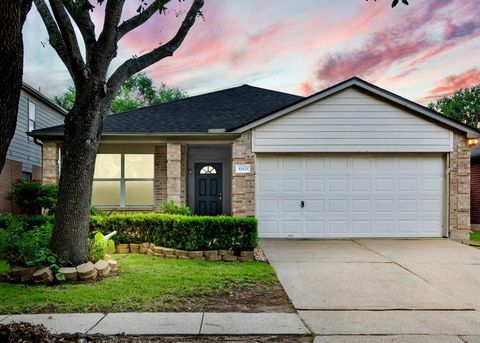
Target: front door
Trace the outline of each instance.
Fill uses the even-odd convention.
[[[222,163],[195,163],[195,214],[200,215],[209,215],[213,216],[222,214]]]

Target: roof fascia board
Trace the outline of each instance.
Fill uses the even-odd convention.
[[[55,103],[49,98],[35,89],[31,86],[23,82],[22,85],[22,90],[39,100],[47,106],[57,111],[61,114],[65,116],[68,112],[62,107]]]

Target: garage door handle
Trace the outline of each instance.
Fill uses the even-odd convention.
[[[305,207],[305,202],[302,200],[300,203],[300,207],[303,208]]]

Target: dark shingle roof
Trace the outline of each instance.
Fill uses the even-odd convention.
[[[104,122],[103,133],[193,133],[206,132],[210,129],[223,129],[229,131],[261,118],[277,110],[302,99],[302,97],[294,95],[246,85],[191,97],[163,104],[154,105],[141,108],[108,116]],[[32,133],[56,133],[63,132],[63,125],[37,130]]]

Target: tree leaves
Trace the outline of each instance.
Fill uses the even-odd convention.
[[[428,107],[433,110],[439,112],[448,117],[468,125],[474,128],[477,128],[480,121],[480,83],[478,85],[468,88],[457,90],[452,95],[443,97],[429,104]]]

